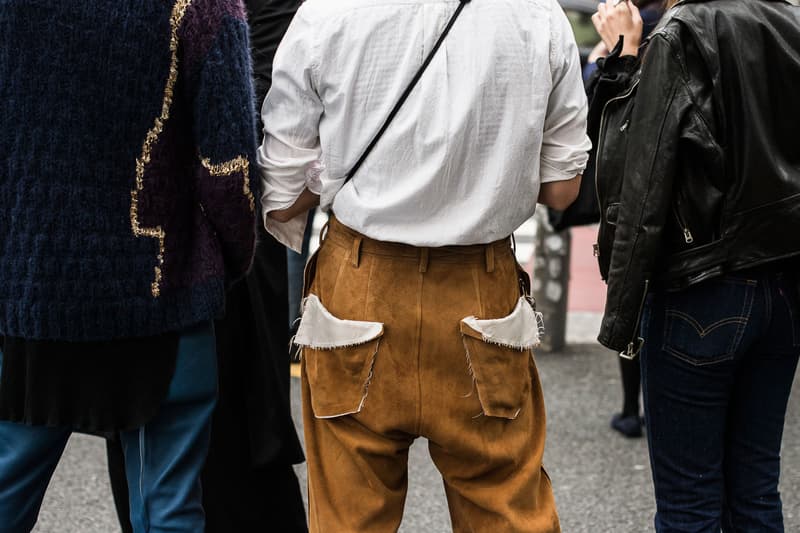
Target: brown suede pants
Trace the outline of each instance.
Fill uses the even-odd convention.
[[[560,531],[551,485],[542,465],[545,437],[545,410],[540,382],[530,349],[488,342],[461,321],[466,318],[497,319],[510,315],[520,300],[517,265],[508,240],[483,246],[422,248],[376,241],[360,235],[332,218],[322,247],[307,269],[308,299],[298,338],[304,347],[302,366],[303,412],[308,463],[310,532],[341,533],[395,532],[401,521],[407,488],[408,448],[417,436],[428,439],[430,456],[443,477],[454,532],[539,533]]]

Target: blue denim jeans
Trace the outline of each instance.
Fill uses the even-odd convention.
[[[181,337],[175,372],[167,396],[156,417],[139,429],[121,433],[130,496],[132,524],[136,533],[195,533],[204,531],[205,520],[201,502],[200,474],[208,451],[212,413],[216,402],[217,380],[215,341],[212,322],[186,331]],[[0,533],[28,533],[35,524],[46,489],[71,434],[69,429],[31,426],[0,421]]]
[[[289,302],[289,329],[296,328],[296,323],[300,316],[303,296],[304,273],[305,267],[309,257],[311,236],[312,236],[313,223],[317,210],[313,209],[309,211],[307,224],[304,235],[300,254],[292,250],[287,248],[287,267]]]
[[[718,278],[676,292],[656,291],[649,295],[642,321],[642,335],[645,339],[641,363],[645,413],[657,507],[656,532],[783,532],[781,498],[778,490],[781,442],[787,405],[800,352],[800,308],[796,276],[764,269]]]

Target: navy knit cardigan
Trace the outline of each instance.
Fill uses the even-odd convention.
[[[257,193],[250,180],[256,148],[255,117],[246,16],[241,0],[6,0],[0,3],[0,336],[69,341],[87,341],[146,336],[173,331],[219,316],[224,306],[225,283],[246,273],[254,251]]]

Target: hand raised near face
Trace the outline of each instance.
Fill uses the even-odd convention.
[[[626,0],[620,1],[612,0],[613,3],[599,3],[597,12],[591,17],[594,25],[608,50],[613,50],[621,36],[624,40],[622,55],[638,55],[638,49],[641,43],[643,30],[643,21],[638,8],[631,2]]]

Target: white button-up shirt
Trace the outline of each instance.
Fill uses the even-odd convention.
[[[582,84],[579,54],[569,22],[556,0],[474,0],[467,5],[408,100],[353,180],[343,187],[344,177],[365,149],[432,48],[459,3],[455,0],[307,0],[299,9],[275,56],[272,88],[263,105],[265,139],[257,158],[263,176],[263,212],[290,207],[306,185],[308,169],[322,165],[321,182],[310,188],[321,195],[322,208],[331,208],[342,223],[374,239],[423,246],[483,244],[507,237],[534,213],[541,183],[574,178],[585,169],[590,142],[586,134],[587,101]],[[299,249],[307,217],[301,216],[285,224],[265,217],[267,230],[289,247]]]

